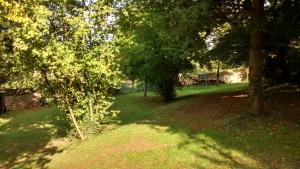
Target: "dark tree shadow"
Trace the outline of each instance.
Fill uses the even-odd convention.
[[[162,110],[158,112],[153,112],[149,111],[146,116],[137,116],[143,109],[132,112],[124,111],[128,114],[118,116],[117,119],[123,125],[135,123],[148,125],[157,130],[161,130],[161,127],[167,127],[167,132],[187,136],[186,139],[176,146],[180,149],[185,149],[190,145],[203,146],[200,151],[214,151],[219,157],[210,156],[195,150],[190,150],[198,159],[205,159],[217,166],[227,166],[234,168],[252,169],[257,168],[256,164],[269,168],[280,168],[286,165],[290,166],[286,168],[296,168],[299,164],[300,156],[295,153],[286,152],[283,154],[293,157],[289,162],[279,161],[275,164],[272,163],[277,160],[274,155],[270,157],[264,158],[264,157],[272,154],[273,152],[279,154],[286,150],[282,149],[287,144],[291,144],[294,140],[289,140],[282,142],[281,140],[285,138],[285,133],[279,130],[274,132],[278,134],[277,138],[269,134],[273,127],[273,125],[277,125],[282,118],[282,116],[277,116],[278,112],[272,112],[273,117],[261,120],[253,119],[240,119],[231,117],[239,117],[244,110],[247,103],[247,92],[243,91],[236,92],[220,93],[215,94],[189,95],[180,97],[173,102],[169,103],[159,103],[155,100],[159,98],[147,98],[137,97],[133,99],[131,104],[137,106],[150,104],[154,103],[155,111]],[[292,107],[290,111],[287,107],[291,103],[296,106],[300,106],[299,103],[296,105],[297,98],[289,98],[292,100],[281,101],[281,97],[271,99],[277,99],[284,104],[273,105],[274,100],[267,101],[266,109],[276,106],[276,111],[280,106],[287,111],[283,116],[288,116],[296,112],[300,112],[299,108]],[[229,152],[232,150],[244,154],[246,158],[255,163],[253,166],[249,163],[243,162],[244,160]],[[214,145],[205,140],[198,137],[199,135],[203,135],[215,141]],[[164,109],[174,103],[181,105],[174,110]],[[196,162],[194,165],[195,168],[207,168]],[[249,123],[244,129],[240,128],[240,123]],[[295,127],[295,131],[290,132],[294,134],[300,131],[300,127]],[[298,121],[294,121],[286,123],[297,126]],[[128,119],[129,113],[132,113],[132,116],[137,118]],[[276,144],[279,148],[273,147],[272,144]],[[218,124],[223,121],[226,124]],[[273,159],[271,163],[269,158]],[[240,138],[240,140],[236,139],[235,137]],[[298,117],[300,113],[296,113]],[[194,125],[191,123],[199,123]],[[282,128],[285,128],[284,123]],[[258,143],[255,142],[257,139]]]
[[[53,155],[62,151],[62,149],[58,148],[57,145],[51,143],[51,141],[65,137],[70,129],[70,127],[66,119],[65,115],[57,110],[45,109],[29,112],[11,112],[7,115],[0,117],[3,121],[8,121],[2,124],[0,123],[0,168],[10,168],[14,167],[21,168],[45,168],[46,164],[50,162],[49,157]]]

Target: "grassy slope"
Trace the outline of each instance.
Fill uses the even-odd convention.
[[[235,115],[223,117],[215,120],[208,119],[209,112],[202,112],[202,114],[190,114],[184,115],[179,112],[186,111],[186,105],[193,106],[189,104],[198,96],[191,97],[187,95],[215,93],[222,92],[230,92],[245,89],[245,85],[241,84],[235,85],[226,85],[218,88],[212,87],[199,87],[187,88],[179,91],[179,99],[172,103],[167,104],[162,102],[154,96],[146,98],[142,97],[142,93],[132,93],[118,96],[115,107],[123,111],[116,120],[119,122],[120,127],[78,144],[67,150],[62,154],[55,156],[49,166],[51,168],[147,168],[242,168],[295,168],[299,165],[300,135],[300,130],[298,125],[282,126],[274,132],[270,127],[264,125],[265,123],[247,116],[239,123],[235,123]],[[243,122],[251,124],[252,127],[243,127]]]
[[[140,92],[124,94],[117,97],[115,107],[122,111],[112,125],[115,129],[106,131],[102,134],[81,142],[77,142],[60,152],[61,146],[52,146],[55,150],[47,154],[43,147],[47,147],[52,140],[64,136],[67,126],[59,117],[58,113],[53,114],[49,111],[42,111],[38,113],[16,115],[12,118],[0,120],[0,151],[7,151],[7,147],[13,148],[14,152],[6,152],[0,155],[0,160],[15,159],[23,157],[24,152],[32,156],[32,160],[18,165],[33,168],[40,168],[44,167],[55,168],[110,168],[206,168],[297,168],[300,164],[300,127],[295,123],[284,123],[276,125],[279,119],[273,118],[257,119],[245,114],[236,120],[237,114],[227,114],[227,104],[241,104],[235,99],[224,101],[217,100],[219,93],[239,91],[247,87],[243,84],[218,86],[185,88],[178,91],[179,95],[178,99],[171,103],[164,103],[152,93],[146,99]],[[16,137],[26,130],[23,138]],[[52,124],[42,127],[36,127],[43,124]],[[18,145],[19,150],[13,145]],[[31,125],[36,123],[39,125]]]

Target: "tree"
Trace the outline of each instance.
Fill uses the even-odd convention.
[[[225,1],[217,3],[218,11],[216,15],[222,22],[226,22],[230,24],[230,28],[219,40],[216,46],[212,51],[212,54],[219,55],[222,51],[227,53],[226,56],[230,56],[228,60],[235,58],[233,61],[238,64],[249,64],[250,82],[250,95],[249,99],[250,111],[256,114],[263,113],[263,97],[262,78],[274,82],[289,82],[294,81],[290,74],[292,73],[288,68],[297,63],[297,57],[288,57],[289,53],[297,53],[297,49],[291,47],[292,42],[295,42],[299,36],[300,31],[299,18],[300,14],[298,9],[300,4],[295,1],[249,1],[245,0],[240,3],[237,1]],[[248,54],[244,52],[249,50],[249,62],[244,59]],[[294,68],[293,72],[298,72]],[[233,9],[231,10],[224,10],[226,9]],[[227,11],[225,13],[221,11]]]
[[[178,81],[178,74],[192,69],[192,65],[187,57],[191,55],[188,51],[188,46],[185,41],[181,41],[180,36],[176,31],[170,31],[172,28],[172,22],[168,16],[168,10],[163,10],[164,8],[158,10],[154,8],[146,8],[140,6],[145,5],[144,2],[136,2],[130,3],[121,10],[119,25],[120,24],[126,39],[125,43],[130,45],[124,45],[123,54],[126,65],[124,66],[126,74],[130,77],[137,78],[146,81],[155,86],[159,94],[167,101],[174,99],[176,95],[175,90],[175,86]],[[130,43],[128,43],[128,39],[131,39]],[[131,17],[128,17],[129,13]]]
[[[249,64],[249,68],[250,96],[251,112],[255,114],[260,114],[264,111],[263,104],[264,104],[263,99],[262,77],[262,66],[263,62],[262,53],[262,34],[264,18],[263,19],[264,7],[264,1],[262,0],[253,0],[252,3],[252,22],[253,26],[251,31],[250,34],[250,50],[249,55],[250,59]]]
[[[76,0],[70,1],[58,0],[60,1],[27,1],[22,5],[15,1],[5,1],[1,4],[4,9],[8,11],[5,19],[9,21],[6,29],[12,40],[12,51],[5,51],[6,62],[16,63],[15,66],[19,72],[27,72],[33,74],[33,86],[39,90],[45,95],[52,100],[64,111],[68,113],[73,124],[80,138],[84,139],[86,134],[97,132],[101,129],[101,122],[107,115],[113,113],[108,109],[112,104],[111,99],[110,88],[115,88],[118,82],[119,71],[118,70],[118,60],[116,57],[116,49],[113,40],[108,37],[111,30],[112,24],[108,22],[108,18],[112,13],[112,9],[106,1],[99,1],[87,3],[82,3]],[[10,13],[14,14],[17,13],[17,19],[11,19]],[[20,8],[20,13],[12,11],[19,8],[11,8],[15,5]]]

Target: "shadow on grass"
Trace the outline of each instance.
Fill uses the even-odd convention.
[[[61,152],[56,145],[51,145],[50,142],[54,139],[65,137],[70,128],[66,120],[65,114],[62,113],[57,110],[49,109],[43,109],[38,111],[28,112],[11,112],[7,115],[2,116],[0,117],[4,122],[0,122],[0,167],[7,168],[45,168],[45,165],[50,162],[49,156]]]
[[[296,122],[280,124],[281,116],[277,116],[275,111],[273,114],[274,118],[265,120],[245,119],[241,122],[235,121],[239,118],[225,119],[237,116],[243,110],[246,103],[245,91],[241,92],[230,92],[214,94],[196,95],[184,95],[180,97],[173,102],[168,104],[157,104],[156,98],[144,98],[141,96],[135,96],[122,102],[123,106],[119,105],[120,108],[125,107],[124,114],[120,114],[117,119],[123,125],[135,123],[143,125],[148,125],[154,129],[161,130],[160,126],[167,127],[166,133],[184,135],[183,140],[177,145],[178,149],[186,149],[192,153],[197,159],[193,166],[195,168],[211,168],[200,162],[207,162],[215,167],[222,166],[232,168],[243,168],[247,169],[262,168],[296,168],[299,166],[300,156],[300,127]],[[287,116],[291,113],[299,110],[299,108],[293,109],[289,112],[287,108],[288,102],[282,105],[278,104],[277,111],[281,105],[287,112],[283,115]],[[294,99],[289,101],[293,106],[297,106]],[[240,129],[241,123],[251,123]],[[271,106],[274,108],[273,101],[269,101]],[[227,112],[223,115],[218,112]],[[275,125],[278,129],[273,129]]]

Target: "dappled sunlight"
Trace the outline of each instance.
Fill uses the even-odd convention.
[[[242,122],[233,123],[226,127],[224,125],[227,118],[234,117],[240,114],[243,110],[247,101],[248,94],[243,87],[232,91],[229,87],[227,90],[225,85],[216,90],[221,92],[225,87],[225,92],[207,95],[202,91],[197,91],[196,87],[187,88],[185,91],[180,92],[180,99],[167,104],[158,104],[153,105],[151,98],[144,99],[141,95],[137,95],[132,101],[140,105],[134,104],[128,107],[129,99],[125,107],[127,116],[136,116],[137,113],[148,112],[148,115],[131,121],[124,120],[127,127],[134,125],[134,130],[140,133],[138,137],[145,137],[152,142],[163,145],[169,145],[162,149],[138,153],[129,155],[134,159],[149,159],[149,156],[153,157],[153,160],[162,165],[169,165],[175,168],[247,168],[251,169],[258,168],[267,168],[271,166],[291,166],[287,168],[293,168],[294,164],[291,165],[285,162],[277,164],[274,160],[276,160],[277,155],[269,155],[277,148],[268,146],[262,146],[266,144],[269,145],[272,136],[267,135],[268,129],[260,130],[258,135],[253,134],[258,132],[255,128],[256,124],[251,123],[246,131],[240,132],[238,127],[243,127]],[[134,160],[133,166],[144,166],[147,164],[140,162],[136,162],[139,160]],[[197,95],[193,94],[192,96],[187,93],[192,89],[193,93],[201,93]],[[152,166],[155,162],[148,160],[147,165]],[[199,86],[198,90],[203,89],[204,91],[211,90]],[[277,140],[278,144],[284,145],[285,144]],[[147,108],[143,105],[150,103]],[[285,134],[277,133],[281,137]],[[265,159],[272,159],[272,163]],[[162,158],[156,159],[157,155]],[[231,128],[226,128],[229,126],[235,126]],[[266,154],[271,157],[265,157]],[[167,155],[167,159],[163,158]],[[169,164],[171,160],[173,164]]]
[[[225,96],[221,97],[224,99],[232,97],[233,98],[247,98],[248,96],[248,94],[237,94],[239,95]]]
[[[114,130],[110,133],[106,133],[95,138],[86,141],[70,149],[63,154],[56,156],[48,167],[53,168],[61,167],[64,168],[80,168],[83,163],[85,168],[109,168],[110,165],[120,168],[139,168],[143,165],[143,168],[161,168],[160,166],[171,168],[177,168],[182,165],[186,168],[244,168],[246,169],[263,168],[259,161],[252,158],[247,154],[242,151],[224,145],[215,133],[207,131],[201,131],[196,134],[191,135],[187,131],[181,130],[174,132],[170,126],[164,126],[148,124],[135,124],[137,123],[123,126]],[[88,155],[79,155],[82,153],[88,153]],[[122,165],[120,166],[120,160]]]
[[[184,158],[192,158],[194,162],[190,165],[199,168],[225,168],[231,168],[233,167],[254,169],[255,168],[263,168],[260,162],[253,158],[249,155],[243,151],[225,146],[222,142],[224,138],[218,139],[220,133],[216,133],[215,131],[205,130],[194,133],[190,133],[183,129],[179,130],[175,130],[169,126],[165,126],[146,124],[142,124],[138,127],[148,128],[147,134],[151,134],[152,138],[152,142],[157,142],[157,144],[166,145],[170,149],[174,149],[174,151],[178,151],[178,154],[185,154]],[[159,139],[154,139],[155,135],[159,135]],[[225,138],[228,139],[235,139],[233,138]],[[179,161],[174,161],[175,163]]]
[[[50,156],[53,156],[54,154],[62,152],[67,145],[65,144],[57,144],[56,139],[63,137],[65,137],[67,132],[68,132],[69,128],[63,113],[53,109],[41,109],[41,110],[29,112],[12,112],[7,115],[9,120],[2,120],[0,124],[0,143],[1,141],[0,149],[2,153],[0,155],[0,166],[6,168],[16,167],[23,168],[44,168],[46,164],[50,162]]]
[[[214,168],[218,169],[231,168],[256,169],[263,168],[296,168],[298,159],[297,152],[299,126],[290,127],[292,123],[283,130],[280,125],[275,129],[270,124],[270,119],[265,123],[259,120],[246,118],[237,120],[246,101],[244,97],[247,93],[242,90],[228,93],[202,94],[182,98],[169,103],[160,103],[155,96],[144,98],[141,93],[135,94],[122,95],[116,99],[115,109],[121,110],[121,113],[106,123],[105,130],[100,134],[90,137],[83,141],[76,141],[71,143],[63,139],[65,132],[62,127],[68,123],[61,124],[62,117],[58,114],[51,116],[47,113],[30,115],[30,118],[23,122],[24,117],[18,119],[14,117],[0,126],[0,139],[5,145],[0,149],[11,151],[3,153],[9,156],[0,156],[1,161],[9,160],[15,165],[30,168],[64,168],[68,169],[97,168],[141,168],[145,169],[162,168],[198,168],[209,169]],[[8,149],[2,148],[10,146],[14,148]],[[21,143],[15,140],[25,140]]]
[[[239,98],[247,98],[249,96],[246,94],[241,94],[239,95],[234,96],[232,97]]]
[[[153,128],[159,131],[163,131],[162,132],[167,130],[170,128],[167,126],[162,126],[154,125]]]
[[[0,124],[8,123],[11,119],[9,118],[2,118],[0,115]],[[0,130],[0,132],[1,132],[1,131]]]
[[[242,168],[262,168],[260,162],[255,160],[245,153],[241,151],[232,148],[228,148],[221,144],[216,140],[212,137],[206,134],[198,134],[190,138],[178,145],[179,149],[185,149],[193,154],[197,160],[195,165],[199,165],[198,167],[204,168],[208,168],[212,167],[221,168],[225,167],[228,168],[233,168],[237,167]]]
[[[8,167],[12,165],[13,163],[13,167],[16,168],[46,168],[44,167],[47,163],[51,162],[50,161],[49,157],[57,153],[62,152],[62,150],[59,150],[58,147],[52,146],[54,147],[46,147],[42,149],[37,151],[33,154],[31,153],[33,152],[27,152],[20,154],[15,158],[13,160],[11,159],[8,161],[12,164],[5,164],[4,162],[4,166]]]

